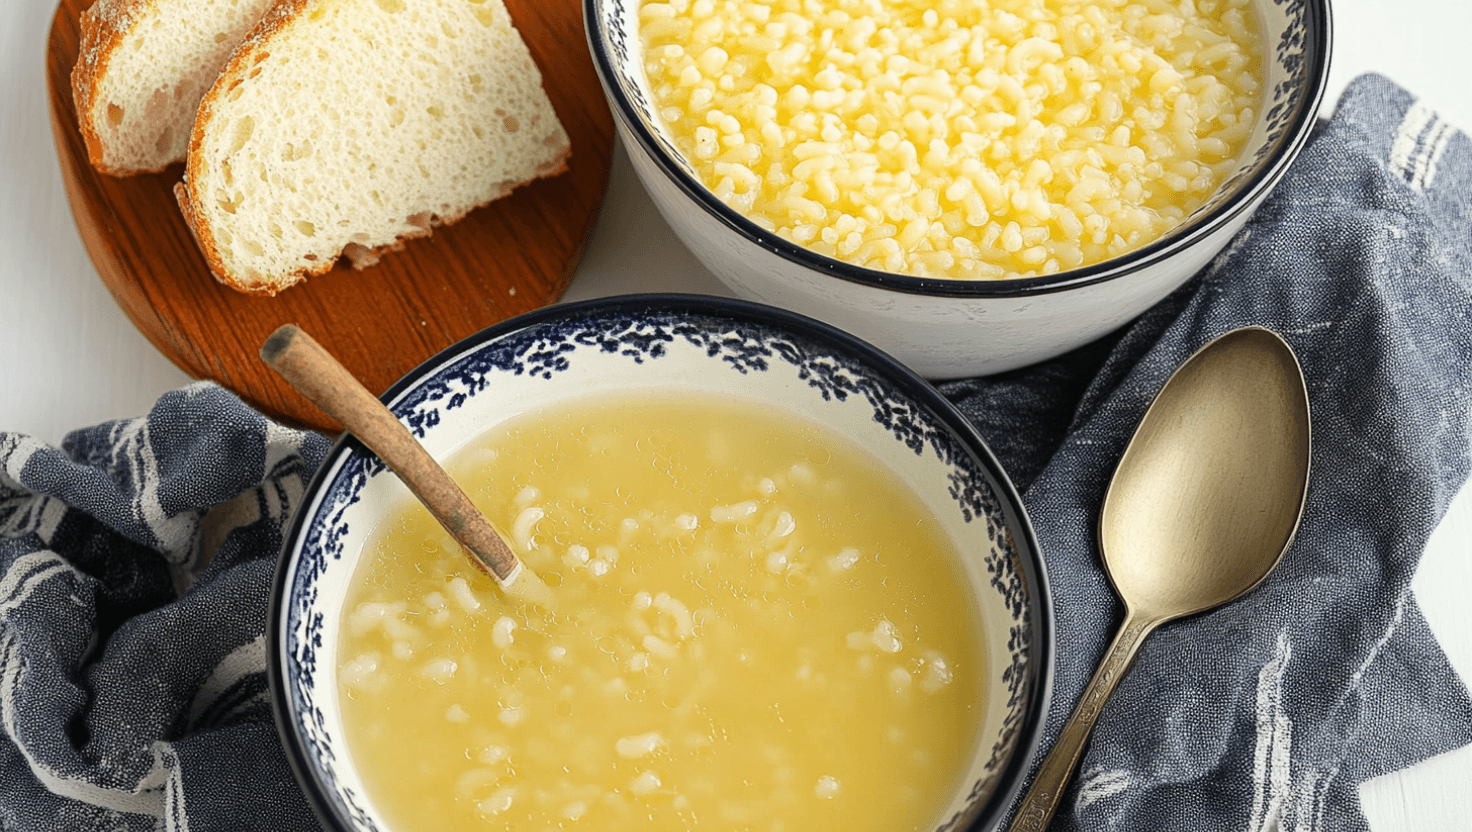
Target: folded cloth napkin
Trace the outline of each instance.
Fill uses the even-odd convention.
[[[147,417],[72,432],[58,450],[17,434],[0,434],[0,764],[0,829],[44,832],[79,830],[309,830],[318,826],[291,774],[274,727],[267,686],[265,623],[272,572],[289,518],[330,443],[319,435],[280,428],[216,385],[202,382],[162,396]]]
[[[1305,367],[1314,414],[1314,477],[1298,539],[1270,580],[1243,601],[1157,631],[1101,716],[1079,777],[1054,823],[1055,830],[1362,830],[1356,784],[1472,740],[1472,703],[1421,619],[1407,585],[1429,533],[1468,474],[1472,423],[1466,391],[1472,388],[1472,146],[1426,107],[1381,77],[1358,80],[1275,193],[1227,251],[1187,286],[1116,335],[1047,364],[997,377],[945,384],[942,389],[976,422],[1021,488],[1049,566],[1057,609],[1057,677],[1045,748],[1078,696],[1121,614],[1098,561],[1093,531],[1105,483],[1140,416],[1169,372],[1209,338],[1243,323],[1271,326],[1291,341]],[[270,574],[291,512],[328,446],[322,437],[275,426],[217,387],[199,383],[164,396],[147,417],[74,432],[58,450],[19,435],[0,433],[0,826],[25,830],[305,830],[317,828],[275,738],[265,682],[265,614]]]

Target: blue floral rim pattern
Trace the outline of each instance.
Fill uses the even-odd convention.
[[[984,522],[990,547],[983,565],[1012,620],[1007,641],[1010,663],[1002,678],[1007,699],[1004,731],[992,747],[986,775],[972,786],[969,805],[939,828],[949,831],[997,814],[1005,806],[1036,744],[1051,671],[1051,611],[1037,546],[1014,489],[974,429],[933,388],[882,353],[829,326],[782,310],[742,301],[674,295],[647,295],[551,307],[493,326],[430,359],[391,388],[383,398],[414,434],[423,439],[451,412],[508,377],[551,380],[591,354],[620,356],[637,365],[659,361],[675,349],[696,350],[718,367],[740,374],[764,373],[776,367],[792,369],[820,401],[867,402],[878,425],[916,455],[931,453],[948,469],[949,492],[967,523]],[[318,583],[333,563],[343,559],[350,526],[344,517],[373,477],[386,472],[383,463],[348,435],[334,448],[312,482],[277,566],[270,623],[272,685],[278,723],[295,773],[328,829],[378,829],[361,796],[340,785],[337,758],[315,682],[319,657],[331,657]]]

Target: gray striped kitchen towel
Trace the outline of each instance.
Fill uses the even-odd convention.
[[[0,829],[44,832],[78,830],[302,830],[318,828],[285,760],[273,723],[267,687],[265,623],[271,574],[290,515],[329,445],[325,438],[276,426],[217,385],[202,382],[162,396],[147,417],[75,431],[58,450],[21,435],[0,433],[0,818]]]

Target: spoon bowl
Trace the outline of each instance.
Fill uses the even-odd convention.
[[[1199,350],[1177,370],[1158,393],[1121,458],[1105,497],[1098,534],[1106,571],[1125,605],[1125,616],[1117,635],[1019,806],[1012,829],[1021,832],[1045,829],[1080,758],[1099,713],[1146,637],[1161,624],[1227,603],[1258,585],[1278,563],[1295,534],[1306,497],[1310,456],[1310,418],[1306,387],[1296,357],[1282,337],[1258,326],[1227,332]]]
[[[1106,568],[1117,591],[1129,606],[1167,620],[1219,606],[1255,586],[1273,569],[1295,533],[1304,498],[1309,464],[1309,428],[1306,392],[1298,364],[1289,346],[1272,331],[1255,327],[1236,330],[1215,340],[1181,366],[1147,411],[1119,463],[1105,497],[1100,524],[1100,543]]]

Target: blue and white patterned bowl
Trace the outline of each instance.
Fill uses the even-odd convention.
[[[813,316],[856,334],[892,354],[926,378],[939,379],[991,374],[1048,359],[1102,336],[1128,322],[1195,275],[1232,239],[1284,174],[1309,138],[1327,84],[1331,43],[1330,0],[1251,0],[1262,29],[1266,76],[1261,86],[1264,97],[1237,169],[1211,199],[1160,240],[1101,263],[1038,277],[976,281],[921,278],[869,269],[824,256],[763,229],[714,196],[698,180],[651,110],[652,97],[639,38],[639,0],[583,0],[585,25],[595,65],[633,167],[664,219],[701,263],[737,295]]]
[[[383,395],[386,402],[436,458],[444,458],[493,425],[522,413],[601,393],[687,390],[721,394],[818,421],[866,448],[910,484],[956,544],[985,627],[987,704],[967,776],[950,801],[939,829],[991,829],[1009,805],[1036,749],[1050,688],[1052,619],[1044,573],[1033,533],[1013,487],[977,433],[934,389],[889,357],[842,332],[787,312],[741,301],[652,294],[554,306],[504,322],[449,348],[409,374]],[[272,690],[278,722],[295,773],[328,829],[388,831],[345,746],[337,693],[337,645],[342,602],[368,537],[386,509],[407,497],[407,489],[350,435],[333,449],[309,487],[278,563],[270,621]]]

